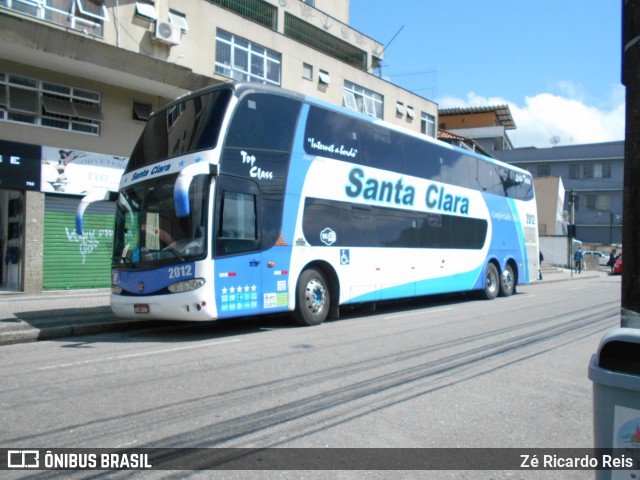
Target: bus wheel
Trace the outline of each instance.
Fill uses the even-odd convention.
[[[513,294],[515,290],[515,279],[511,265],[507,265],[504,270],[501,276],[500,289],[499,296],[507,297]]]
[[[330,295],[328,286],[324,274],[319,270],[314,268],[310,268],[302,272],[297,284],[296,293],[296,308],[294,314],[294,318],[297,323],[304,326],[312,326],[321,324],[328,316],[330,305]]]
[[[483,293],[484,299],[491,300],[496,298],[499,292],[500,288],[500,280],[498,271],[496,267],[493,263],[489,263],[486,270],[485,283]]]

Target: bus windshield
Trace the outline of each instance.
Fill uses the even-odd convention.
[[[126,168],[125,173],[139,169],[169,158],[183,155],[190,152],[207,150],[215,148],[218,142],[223,121],[232,93],[230,88],[223,88],[205,93],[182,99],[154,114],[149,120],[133,151]]]
[[[209,180],[207,175],[197,175],[191,183],[189,190],[190,214],[186,217],[178,218],[175,212],[173,193],[177,175],[168,175],[139,183],[121,191],[117,203],[114,237],[113,266],[150,268],[196,260],[204,258],[207,253],[206,230]]]

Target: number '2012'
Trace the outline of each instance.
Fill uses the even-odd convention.
[[[169,278],[172,279],[178,278],[187,277],[192,275],[192,265],[183,265],[169,268]]]

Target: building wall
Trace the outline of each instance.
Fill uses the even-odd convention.
[[[560,177],[543,177],[534,179],[534,184],[536,197],[539,231],[539,235],[561,235],[567,232],[562,230],[563,224],[562,220],[565,191],[562,185],[562,181]]]
[[[482,113],[440,116],[439,126],[447,130],[452,130],[472,128],[478,128],[499,125],[494,112],[486,112]]]
[[[338,1],[334,0],[315,0],[315,7],[321,11],[325,12],[335,18],[343,22],[344,23],[349,24],[350,14],[350,0],[342,0]]]
[[[21,39],[21,48],[37,50],[38,56],[47,56],[48,62],[35,61],[30,64],[27,56],[14,55],[3,66],[7,71],[40,79],[45,78],[82,88],[97,90],[103,94],[104,134],[100,138],[74,139],[78,148],[121,155],[128,154],[141,128],[130,121],[130,104],[134,99],[151,103],[154,109],[193,89],[176,85],[170,73],[162,71],[162,64],[166,63],[178,67],[209,84],[232,80],[214,72],[216,57],[216,32],[218,28],[280,53],[282,61],[280,86],[342,106],[344,82],[348,81],[378,93],[384,97],[384,120],[420,133],[420,117],[423,112],[437,119],[437,104],[403,89],[368,72],[345,63],[322,52],[306,46],[284,35],[284,15],[290,13],[367,53],[367,64],[371,65],[374,56],[382,55],[382,44],[351,28],[339,18],[348,19],[348,2],[316,2],[316,9],[298,0],[270,1],[278,10],[278,30],[273,30],[204,0],[157,0],[155,4],[158,18],[166,20],[169,9],[184,13],[188,23],[188,30],[181,34],[179,44],[172,46],[153,40],[155,21],[136,14],[136,2],[123,2],[109,9],[110,20],[104,22],[104,37],[83,37],[81,33],[30,17],[21,17],[13,11],[0,10],[0,15],[10,15],[20,19],[22,24],[15,31],[40,40],[46,35],[45,44],[40,45]],[[23,142],[27,136],[33,140],[32,132],[24,132],[22,125],[0,134]],[[413,107],[415,114],[413,119],[406,115],[398,115],[395,107],[398,102]],[[123,136],[118,144],[122,149],[114,153],[101,146],[115,145],[108,133]],[[93,42],[117,48],[91,56]],[[122,72],[121,78],[96,75],[97,67],[113,72]],[[302,77],[304,63],[313,66],[313,78],[310,82]],[[330,85],[321,85],[318,74],[321,70],[330,74]],[[2,43],[15,40],[8,35],[6,39],[0,38],[0,59],[3,52]],[[136,55],[143,61],[157,60],[148,66],[137,63]],[[55,142],[61,134],[48,131]],[[338,16],[328,18],[321,8]],[[134,81],[128,76],[139,77],[135,87],[130,86]],[[59,30],[60,35],[53,35],[45,30]],[[39,25],[39,29],[28,28],[30,22]],[[51,52],[45,51],[54,43],[57,47]],[[73,60],[77,62],[69,68],[64,64]],[[155,84],[167,81],[166,89]],[[123,88],[125,76],[129,87]]]
[[[215,72],[216,54],[216,32],[218,28],[258,45],[278,52],[281,56],[281,86],[338,105],[342,105],[345,80],[383,96],[383,120],[417,132],[421,131],[421,114],[426,113],[437,120],[437,105],[430,100],[414,94],[370,73],[374,57],[383,57],[382,44],[349,26],[349,1],[315,0],[315,8],[299,0],[264,0],[277,8],[277,28],[271,29],[204,0],[154,0],[155,14],[161,21],[167,21],[170,10],[184,14],[189,28],[180,35],[176,46],[154,40],[155,21],[136,13],[136,2],[106,2],[109,18],[99,30],[84,31],[67,25],[67,15],[58,16],[59,24],[7,9],[5,2],[0,9],[0,74],[13,75],[100,93],[100,134],[96,135],[0,120],[0,140],[10,142],[123,157],[129,156],[145,123],[133,118],[133,102],[143,102],[154,110],[179,96],[202,87],[232,80]],[[24,192],[25,196],[25,252],[21,280],[24,291],[37,291],[43,289],[43,274],[45,199],[57,193]],[[366,53],[366,66],[358,68],[284,35],[285,14],[291,14]],[[414,116],[396,113],[397,102],[413,108]],[[303,78],[303,63],[313,66],[312,80]],[[318,80],[321,69],[330,75],[328,86]]]

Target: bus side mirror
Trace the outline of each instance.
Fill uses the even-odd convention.
[[[115,201],[117,198],[117,192],[105,189],[101,189],[89,193],[81,200],[76,210],[76,217],[75,221],[76,225],[76,233],[81,236],[83,235],[83,215],[88,206],[92,203],[100,201]]]
[[[176,216],[180,218],[188,217],[190,213],[189,196],[189,190],[193,177],[189,176],[187,177],[180,175],[177,179],[174,188],[174,201]]]
[[[195,176],[205,174],[217,174],[217,166],[204,162],[199,162],[190,165],[185,168],[179,173],[174,186],[174,205],[177,217],[182,218],[190,216],[189,190],[192,181]]]

